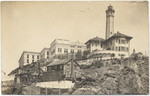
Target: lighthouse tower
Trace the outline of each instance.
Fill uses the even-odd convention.
[[[114,15],[115,9],[114,11],[113,6],[109,5],[111,6],[108,6],[108,9],[106,11],[106,35],[105,39],[107,39],[113,35],[114,33]]]

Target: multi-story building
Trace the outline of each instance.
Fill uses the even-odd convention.
[[[128,36],[121,33],[120,32],[114,33],[114,12],[113,6],[110,5],[106,11],[106,34],[105,39],[99,37],[95,37],[87,41],[85,44],[78,41],[76,42],[72,42],[68,40],[64,39],[56,39],[50,44],[50,48],[45,48],[40,52],[28,52],[24,51],[21,56],[19,60],[19,64],[20,66],[24,65],[29,64],[36,61],[40,59],[46,59],[50,61],[54,59],[62,59],[69,58],[72,54],[77,57],[77,54],[75,54],[79,52],[83,53],[85,50],[90,52],[91,53],[87,56],[91,59],[107,59],[112,57],[113,56],[117,58],[123,57],[127,57],[131,54],[129,53],[130,49],[130,40],[133,38],[130,36]]]
[[[131,54],[129,52],[130,50],[130,40],[133,38],[130,36],[128,36],[119,32],[115,33],[114,32],[114,12],[115,12],[113,8],[114,7],[110,5],[106,11],[106,34],[105,39],[96,37],[87,41],[86,43],[87,47],[87,51],[88,49],[91,53],[87,56],[91,59],[109,59],[113,57],[119,58],[123,57],[127,57]]]
[[[50,54],[49,53],[49,48],[43,48],[43,49],[40,53],[40,59],[48,59]]]
[[[87,51],[92,52],[98,50],[103,50],[103,43],[101,43],[105,40],[103,38],[99,38],[98,36],[96,37],[95,37],[89,40],[85,43],[87,46]]]
[[[50,45],[50,58],[54,58],[52,57],[57,58],[63,58],[63,56],[66,56],[64,55],[74,53],[81,52],[82,52],[86,50],[86,45],[83,43],[77,42],[79,41],[75,42],[72,42],[68,40],[62,39],[55,39]]]
[[[28,65],[26,64],[31,64],[31,63],[36,61],[40,59],[40,52],[32,52],[24,51],[21,56],[19,60],[19,66]]]

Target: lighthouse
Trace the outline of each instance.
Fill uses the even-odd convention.
[[[105,39],[107,39],[111,37],[113,34],[114,36],[114,17],[115,9],[114,11],[113,6],[109,5],[111,6],[108,6],[108,9],[106,11],[106,34]]]

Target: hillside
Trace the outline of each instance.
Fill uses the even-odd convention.
[[[123,94],[148,94],[149,90],[149,71],[148,66],[149,62],[148,61],[148,57],[140,56],[137,55],[139,54],[135,54],[130,57],[131,58],[126,58],[121,60],[117,59],[113,60],[109,60],[101,62],[100,61],[98,62],[93,63],[92,66],[87,66],[82,69],[83,73],[83,77],[88,78],[92,79],[91,80],[87,79],[88,80],[84,81],[84,85],[82,82],[82,87],[78,88],[71,93],[74,95],[81,95],[79,94],[85,95],[89,94],[94,95],[100,94],[104,95],[112,94],[110,95]]]

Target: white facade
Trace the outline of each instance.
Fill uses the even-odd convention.
[[[40,59],[48,59],[50,57],[49,54],[50,56],[49,51],[50,51],[49,48],[44,48],[40,53]]]
[[[68,40],[62,39],[56,39],[51,43],[50,48],[50,57],[54,57],[55,55],[59,55],[63,54],[67,53],[65,54],[71,53],[82,52],[86,50],[86,45],[83,43],[77,42],[79,41],[75,42],[72,42]]]
[[[40,52],[30,52],[24,51],[21,56],[19,60],[19,66],[28,65],[26,64],[31,64],[31,63],[36,61],[40,59]]]
[[[114,7],[110,5],[106,11],[106,32],[105,36],[106,36],[105,40],[101,38],[95,38],[91,39],[86,42],[87,48],[87,50],[91,53],[88,55],[89,59],[108,59],[112,58],[113,55],[115,57],[113,58],[129,57],[130,53],[129,54],[130,48],[130,40],[133,38],[131,37],[118,32],[114,34],[114,12],[115,12],[113,8]]]
[[[100,39],[101,38],[96,37],[92,39],[91,39],[87,42],[86,43],[87,47],[87,51],[92,52],[98,50],[103,50],[103,45]]]

